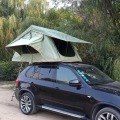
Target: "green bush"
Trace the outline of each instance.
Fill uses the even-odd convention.
[[[120,59],[119,57],[116,61],[115,59],[114,66],[113,75],[115,80],[120,81]]]
[[[0,65],[0,80],[3,81],[1,80],[11,81],[16,79],[18,75],[19,71],[19,68],[20,64],[19,63],[7,62],[1,62]]]

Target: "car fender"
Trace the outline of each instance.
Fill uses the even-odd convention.
[[[35,96],[31,90],[27,89],[21,89],[19,93],[19,100],[20,98],[20,97],[23,93],[28,92],[32,95],[34,100],[35,100]]]
[[[101,109],[107,107],[111,107],[117,109],[119,112],[120,110],[120,108],[117,106],[111,103],[105,102],[99,102],[101,103],[97,103],[96,106],[95,104],[91,111],[91,116],[92,120],[94,120],[95,115],[98,109]]]

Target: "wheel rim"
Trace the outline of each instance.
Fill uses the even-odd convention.
[[[118,120],[114,114],[107,112],[100,114],[98,118],[98,120]]]
[[[25,113],[29,113],[31,110],[32,104],[31,103],[31,99],[27,96],[23,96],[21,99],[20,103],[21,105],[21,110]]]

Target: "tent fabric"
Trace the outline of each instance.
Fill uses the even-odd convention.
[[[50,37],[55,38],[66,41],[73,42],[82,43],[86,43],[90,44],[92,43],[82,40],[81,40],[77,38],[71,36],[67,34],[60,32],[56,30],[46,28],[40,27],[33,25],[32,25],[20,35],[12,42],[7,46],[9,46],[13,43],[15,42],[24,36],[28,33],[32,31],[35,31],[40,32],[40,33]]]
[[[11,48],[16,51],[12,59],[12,61],[23,62],[27,62],[31,63],[36,62],[75,62],[82,61],[75,48],[72,44],[73,42],[82,43],[86,43],[90,44],[90,42],[84,41],[66,34],[55,30],[45,28],[32,25],[29,28],[16,38],[16,39],[6,46],[7,47]],[[57,40],[62,40],[66,42],[67,43],[69,42],[72,46],[73,52],[74,50],[75,54],[74,56],[67,57],[69,56],[64,56],[59,53],[59,51],[55,45],[54,40],[53,41],[54,37]],[[61,43],[61,50],[63,46]],[[26,50],[27,50],[25,53],[23,52]],[[33,52],[31,50],[33,49],[34,50]],[[63,49],[67,49],[67,47]],[[36,52],[34,53],[35,50]]]

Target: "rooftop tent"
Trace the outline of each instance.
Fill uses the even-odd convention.
[[[29,28],[16,38],[16,39],[6,46],[7,47],[11,48],[16,51],[12,59],[12,61],[23,62],[27,62],[31,63],[36,62],[75,62],[82,61],[80,57],[77,52],[76,48],[72,45],[73,42],[80,43],[90,43],[71,36],[61,32],[54,30],[45,28],[32,25]]]

